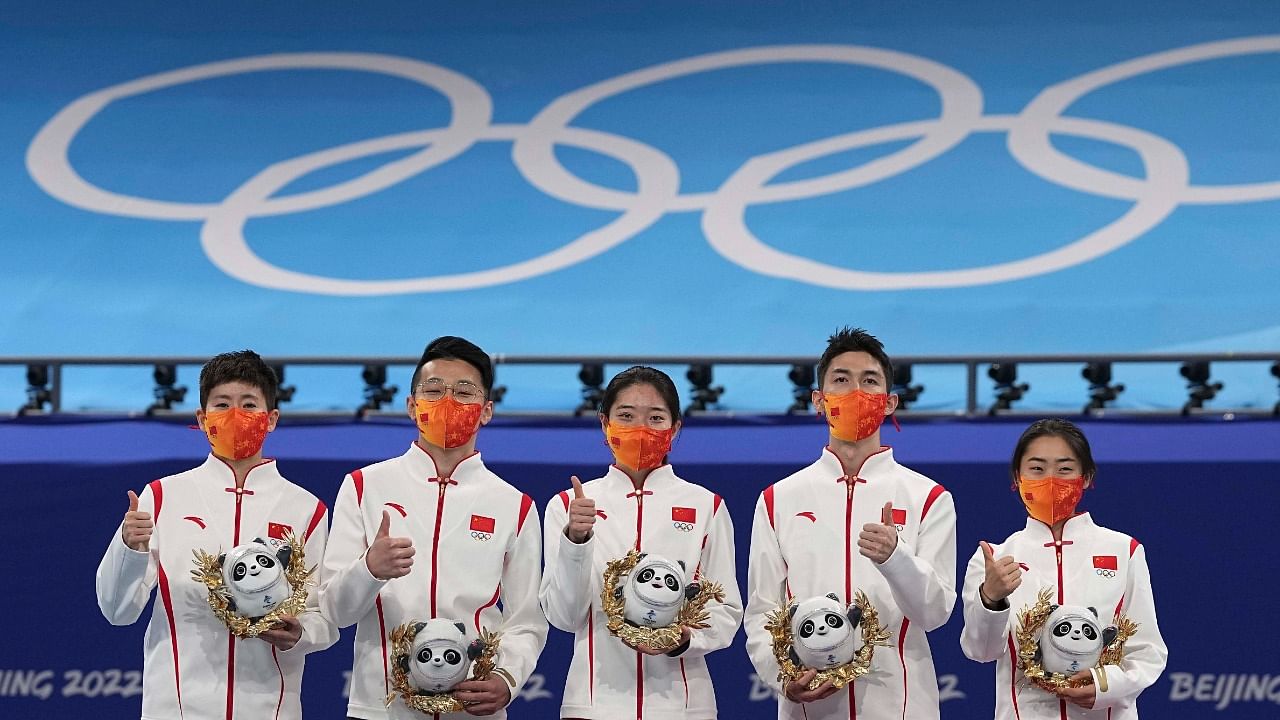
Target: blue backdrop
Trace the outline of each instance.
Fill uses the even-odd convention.
[[[267,354],[416,354],[427,336],[455,331],[498,353],[804,353],[837,323],[852,321],[887,335],[896,354],[1273,349],[1280,345],[1280,298],[1274,283],[1278,247],[1280,15],[1269,0],[943,3],[731,2],[339,3],[93,4],[4,2],[0,34],[0,238],[0,354],[204,354],[247,345]],[[81,385],[69,407],[119,405],[113,379]],[[1273,405],[1271,385],[1260,382],[1247,400]],[[735,407],[762,407],[740,391],[725,398]],[[531,407],[545,401],[516,392],[509,401]]]
[[[1098,522],[1136,536],[1147,547],[1161,627],[1171,652],[1167,671],[1140,701],[1145,718],[1274,718],[1280,698],[1280,672],[1273,653],[1274,564],[1255,551],[1270,546],[1274,511],[1280,504],[1280,422],[1085,423],[1100,465],[1098,486],[1084,501]],[[116,629],[100,617],[94,598],[92,574],[127,505],[125,491],[197,463],[208,447],[202,435],[180,425],[135,421],[0,421],[0,476],[5,483],[10,519],[0,525],[0,546],[8,547],[5,590],[0,599],[6,642],[0,648],[0,716],[19,718],[137,718],[143,623]],[[1023,524],[1024,513],[1007,480],[1007,456],[1023,426],[1022,422],[909,422],[900,434],[886,433],[900,460],[940,481],[953,493],[958,513],[958,563],[961,569],[980,539],[1001,539]],[[751,512],[762,488],[815,458],[824,440],[823,427],[811,419],[714,421],[690,419],[671,457],[682,475],[722,493],[737,530],[740,583],[745,581]],[[545,505],[573,474],[587,476],[610,461],[592,422],[529,422],[501,419],[482,431],[480,446],[488,465]],[[415,434],[406,423],[284,425],[268,441],[285,474],[331,504],[344,472],[403,451]],[[993,704],[993,666],[969,662],[959,651],[960,607],[948,625],[929,635],[943,692],[943,717],[956,720],[989,717]],[[740,634],[733,647],[709,658],[722,717],[765,717],[773,712],[771,695],[754,681]],[[303,689],[307,718],[342,718],[344,675],[351,663],[349,630],[340,645],[308,659]],[[516,702],[517,718],[556,718],[570,650],[570,637],[553,629],[537,674]]]

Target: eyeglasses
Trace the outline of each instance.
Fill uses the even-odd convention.
[[[484,391],[476,384],[466,380],[461,380],[453,384],[449,384],[438,378],[431,378],[419,383],[414,390],[417,395],[431,402],[442,400],[447,391],[451,391],[455,400],[464,404],[470,404],[480,402],[485,396]]]

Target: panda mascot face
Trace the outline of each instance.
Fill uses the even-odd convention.
[[[624,604],[624,618],[635,625],[645,627],[665,627],[673,623],[679,610],[687,596],[683,561],[673,562],[655,554],[641,554],[636,565],[630,572],[622,589]]]
[[[861,612],[857,607],[845,607],[834,593],[808,599],[794,606],[791,611],[790,622],[792,637],[791,657],[793,662],[805,668],[824,670],[848,663],[852,660],[860,642],[860,634],[853,632],[860,620]]]
[[[1090,607],[1063,605],[1053,606],[1043,628],[1040,643],[1041,664],[1045,671],[1070,675],[1096,665],[1103,648],[1115,638],[1116,628],[1109,626],[1104,628],[1099,623],[1096,610]]]
[[[406,658],[407,669],[411,684],[420,690],[433,693],[449,691],[466,678],[472,661],[478,654],[475,644],[468,646],[464,624],[442,619],[433,619],[416,625],[417,630],[410,655]]]
[[[231,597],[231,609],[242,616],[256,618],[266,615],[291,596],[293,591],[284,574],[292,551],[285,542],[273,538],[266,540],[257,538],[251,542],[237,546],[222,558],[223,579]]]

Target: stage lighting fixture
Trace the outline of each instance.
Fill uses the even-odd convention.
[[[995,383],[996,402],[988,409],[988,415],[994,415],[1001,411],[1009,410],[1013,402],[1019,401],[1030,388],[1028,383],[1017,383],[1017,368],[1016,363],[992,363],[988,370],[988,375]]]
[[[1213,399],[1224,386],[1222,382],[1210,382],[1210,363],[1206,361],[1189,361],[1182,364],[1180,368],[1180,374],[1187,380],[1188,400],[1183,406],[1181,411],[1182,415],[1188,415],[1194,410],[1202,409],[1205,402]]]
[[[575,417],[598,412],[603,395],[604,371],[604,364],[594,363],[582,364],[578,377],[582,385],[581,392],[581,404],[573,410]]]
[[[925,389],[923,385],[912,385],[912,366],[908,363],[900,363],[892,365],[893,379],[893,385],[890,392],[899,396],[898,408],[904,410],[908,408],[910,403],[914,403]]]
[[[1272,375],[1280,379],[1280,361],[1276,361],[1271,367],[1270,371]],[[1273,416],[1280,416],[1280,402],[1278,402],[1273,409]]]
[[[177,369],[175,364],[155,364],[153,371],[153,377],[155,384],[153,391],[154,402],[146,409],[146,415],[150,416],[159,411],[171,411],[174,404],[183,402],[188,389],[186,386],[177,385]]]
[[[28,402],[17,410],[17,415],[35,414],[43,412],[45,404],[52,404],[52,393],[48,386],[50,378],[49,366],[44,365],[27,365],[26,375],[27,383],[26,393]]]
[[[1123,384],[1111,384],[1112,376],[1112,368],[1110,362],[1089,362],[1082,371],[1082,377],[1089,382],[1089,402],[1081,411],[1085,414],[1104,409],[1107,403],[1116,399],[1126,388]]]
[[[685,409],[685,413],[706,411],[708,407],[717,403],[719,398],[725,391],[723,386],[712,386],[712,366],[708,364],[693,364],[686,373],[686,377],[692,385],[692,401]]]
[[[788,415],[805,414],[809,410],[816,374],[815,366],[810,364],[793,364],[787,376],[793,385],[792,392],[793,402],[786,412]]]
[[[284,385],[285,371],[285,366],[281,364],[271,366],[277,378],[277,404],[291,402],[296,391],[296,386],[288,385]]]
[[[362,372],[362,378],[365,384],[363,395],[365,401],[357,410],[357,417],[363,417],[369,413],[378,411],[382,405],[393,401],[399,387],[392,385],[386,385],[387,375],[387,366],[379,364],[364,365]]]

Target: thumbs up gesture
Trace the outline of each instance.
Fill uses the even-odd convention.
[[[139,498],[131,489],[128,493],[129,503],[129,510],[125,513],[122,528],[122,539],[125,545],[136,551],[145,552],[149,550],[149,541],[153,532],[154,524],[150,513],[139,511]]]
[[[390,515],[385,509],[382,514],[382,519],[373,541],[365,555],[366,564],[371,574],[377,579],[387,580],[408,575],[412,567],[415,551],[410,537],[391,537],[390,532]]]
[[[569,540],[577,544],[583,543],[591,537],[596,519],[595,501],[586,497],[582,484],[577,476],[572,476],[571,481],[573,488],[573,497],[570,502],[568,511],[569,517],[564,531]]]
[[[985,566],[985,580],[979,587],[980,599],[991,609],[1004,609],[1006,599],[1021,583],[1022,570],[1013,556],[995,557],[993,549],[987,541],[980,541],[980,546],[983,554]]]
[[[882,564],[891,556],[897,545],[898,537],[896,525],[893,521],[893,502],[886,502],[881,511],[881,518],[879,523],[868,523],[864,525],[859,537],[858,545],[860,554],[872,560],[877,564]]]

